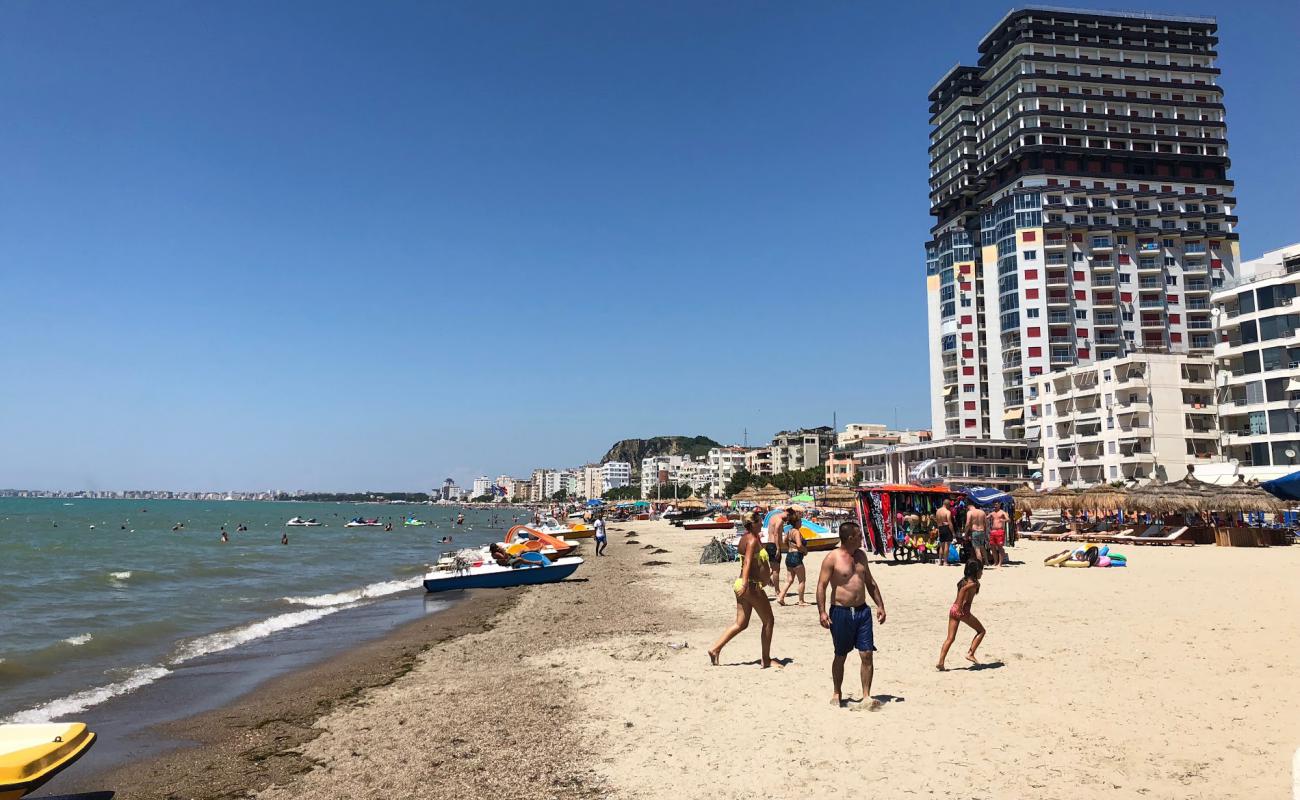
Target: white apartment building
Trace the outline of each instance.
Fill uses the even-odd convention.
[[[1268,480],[1300,469],[1300,299],[1300,244],[1295,244],[1243,263],[1238,281],[1212,294],[1218,338],[1213,352],[1219,364],[1219,408],[1224,434],[1224,455],[1235,471],[1249,479]]]
[[[486,476],[481,476],[473,480],[470,496],[472,498],[479,497],[485,495],[491,495],[493,492],[493,484],[490,478]]]
[[[711,448],[707,453],[706,462],[716,479],[713,494],[722,495],[722,488],[741,470],[746,468],[746,459],[747,451],[742,447],[727,447]]]
[[[770,476],[774,473],[772,451],[770,447],[762,447],[746,450],[744,456],[746,470],[755,475]]]
[[[772,470],[775,475],[793,471],[811,469],[821,465],[826,459],[835,443],[835,431],[828,426],[780,432],[773,437],[770,447],[772,458]]]
[[[641,465],[641,478],[642,496],[646,497],[658,486],[676,482],[683,465],[690,462],[689,457],[677,455],[662,455],[644,458]]]
[[[1175,481],[1187,475],[1189,467],[1216,462],[1220,456],[1213,358],[1159,353],[1138,353],[1071,368],[1036,378],[1027,389],[1026,437],[1040,439],[1042,487],[1086,486],[1115,481],[1157,479]]]
[[[1037,458],[1037,443],[1021,440],[984,440],[950,439],[906,445],[878,447],[856,453],[854,457],[859,463],[858,472],[864,482],[876,484],[904,484],[919,481],[937,481],[955,488],[986,486],[1010,491],[1031,482],[1034,469],[1031,465]]]
[[[929,430],[890,430],[885,424],[870,424],[852,423],[846,425],[843,430],[836,435],[836,448],[841,450],[858,449],[875,445],[904,444],[913,444],[930,440],[931,435]]]
[[[611,461],[601,465],[602,493],[613,489],[625,487],[631,484],[632,471],[631,464],[627,462]]]
[[[1207,356],[1214,347],[1209,293],[1235,274],[1239,256],[1236,205],[1228,162],[1224,98],[1219,82],[1217,22],[1213,18],[1027,7],[1008,12],[980,42],[977,66],[955,66],[930,90],[930,209],[935,221],[926,247],[933,432],[937,438],[1026,438],[1024,390],[1042,374],[1125,355],[1136,348]]]

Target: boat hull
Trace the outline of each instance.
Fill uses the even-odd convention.
[[[736,526],[732,521],[725,522],[687,522],[682,525],[683,529],[688,530],[727,530],[732,529]]]
[[[96,735],[82,723],[56,723],[33,725],[0,725],[0,800],[16,800],[34,791],[80,758],[96,742]]]
[[[532,567],[523,567],[515,569],[490,567],[474,569],[466,573],[431,576],[425,579],[424,585],[428,593],[469,589],[510,588],[516,586],[544,584],[561,581],[573,574],[582,563],[582,558],[566,558],[548,566]]]

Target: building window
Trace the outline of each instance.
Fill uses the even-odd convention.
[[[1032,261],[1037,259],[1037,255],[1036,251],[1023,251],[1022,256],[1023,260]]]

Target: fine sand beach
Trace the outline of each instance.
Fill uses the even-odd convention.
[[[272,799],[354,797],[830,797],[837,796],[1233,798],[1286,797],[1293,751],[1300,741],[1300,666],[1297,661],[1300,549],[1128,548],[1128,569],[1059,570],[1041,566],[1056,545],[1023,541],[1010,551],[1020,565],[987,571],[974,610],[988,628],[979,668],[964,669],[969,630],[963,627],[943,674],[934,670],[959,569],[872,562],[887,603],[888,621],[878,627],[874,696],[885,703],[879,712],[829,706],[831,645],[811,606],[779,608],[773,653],[785,667],[759,670],[758,620],[723,652],[720,667],[709,667],[706,650],[734,615],[729,586],[737,564],[699,565],[698,553],[708,534],[681,531],[659,521],[612,527],[609,558],[589,557],[575,582],[527,589],[473,631],[428,648],[394,681],[324,704],[308,735],[287,736],[280,752],[265,741],[243,758],[243,789]],[[167,787],[122,777],[120,796],[236,796],[237,786],[204,784],[205,752],[198,748],[171,757],[186,760]],[[845,695],[860,701],[856,668],[850,655]],[[810,604],[821,554],[809,556]],[[260,770],[261,764],[292,763],[290,770]]]

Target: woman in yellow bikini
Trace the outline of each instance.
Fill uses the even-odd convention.
[[[774,629],[774,616],[765,589],[770,579],[771,571],[769,556],[759,537],[762,527],[762,517],[755,513],[745,519],[744,532],[738,544],[742,562],[740,577],[732,585],[736,603],[736,620],[722,635],[708,653],[712,665],[718,665],[721,649],[732,639],[748,627],[752,612],[757,611],[762,623],[761,638],[761,664],[764,669],[771,666],[770,648]]]

